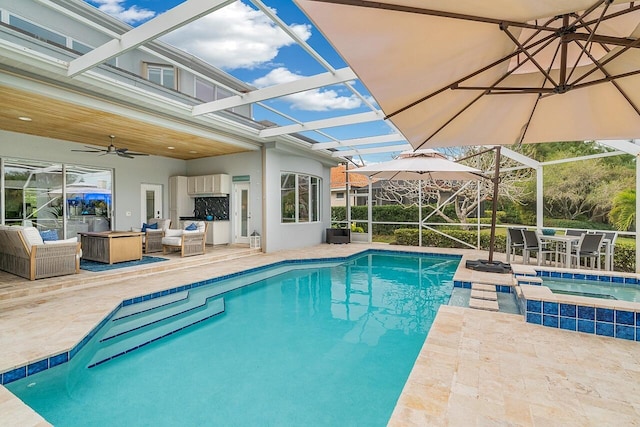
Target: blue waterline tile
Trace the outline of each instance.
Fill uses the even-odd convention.
[[[68,362],[69,358],[69,356],[68,352],[65,352],[51,357],[50,359],[49,357],[49,367],[51,368],[67,362]]]
[[[543,325],[549,327],[557,328],[559,323],[559,319],[558,316],[554,315],[550,315],[544,314],[543,317]]]
[[[617,277],[612,277],[611,280],[612,283],[624,283],[624,279],[625,278],[616,276]]]
[[[526,307],[527,311],[528,312],[542,313],[542,302],[540,301],[532,300],[528,300],[526,301],[527,305]]]
[[[559,327],[566,330],[575,331],[577,330],[577,319],[574,317],[567,317],[561,316],[560,319]]]
[[[625,284],[634,284],[632,285],[638,284],[638,280],[636,278],[626,277],[624,281]]]
[[[577,315],[577,308],[575,304],[569,304],[561,303],[560,306],[560,315],[564,317],[571,317],[575,318]]]
[[[618,338],[629,340],[635,340],[635,332],[636,328],[632,326],[619,325],[615,325],[615,337]]]
[[[591,320],[578,319],[578,323],[577,327],[579,332],[582,332],[592,334],[595,332],[595,322]]]
[[[594,281],[598,281],[598,277],[599,276],[590,274],[586,276],[586,280]]]
[[[538,313],[527,312],[526,315],[526,321],[529,323],[538,324],[542,324],[542,315]]]
[[[594,320],[595,318],[595,309],[594,307],[584,306],[579,306],[577,307],[578,311],[578,318],[589,320]]]
[[[598,281],[605,282],[611,282],[611,276],[598,276]]]
[[[633,312],[621,310],[615,310],[615,323],[617,324],[628,325],[634,325],[634,318],[635,313]]]
[[[547,315],[553,315],[557,316],[559,313],[559,304],[555,302],[553,302],[543,301],[543,313]]]
[[[635,323],[636,327],[640,328],[640,312],[636,312],[635,315],[636,319]]]
[[[555,278],[561,278],[561,276],[562,276],[560,272],[557,272],[553,271],[550,273],[550,277]]]
[[[609,308],[605,308],[597,307],[596,310],[596,321],[599,321],[613,323],[614,321],[614,310]]]
[[[561,277],[565,279],[574,279],[574,274],[572,273],[567,273],[565,272],[564,274],[563,272]]]
[[[27,376],[29,376],[45,370],[49,368],[48,363],[48,359],[45,359],[28,365],[27,368]]]
[[[8,384],[12,382],[26,377],[26,368],[27,367],[23,366],[4,373],[3,376],[3,384]]]
[[[586,275],[585,274],[577,273],[575,274],[574,275],[574,279],[580,280],[584,280],[586,277]]]
[[[612,323],[604,322],[596,322],[596,335],[612,337],[614,337],[614,326]]]

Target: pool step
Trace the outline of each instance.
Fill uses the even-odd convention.
[[[145,312],[153,310],[173,303],[179,301],[184,300],[188,297],[189,293],[188,291],[183,291],[152,299],[120,308],[117,312],[110,320],[115,321]]]
[[[469,304],[470,308],[488,311],[499,311],[499,307],[497,297],[496,286],[492,285],[476,283],[472,283]]]
[[[88,364],[89,368],[96,366],[137,349],[145,345],[184,329],[190,326],[211,318],[224,312],[225,308],[224,298],[208,299],[204,295],[203,298],[196,298],[181,300],[190,302],[175,303],[157,311],[140,318],[136,318],[131,321],[127,321],[109,329],[99,343],[100,347]]]

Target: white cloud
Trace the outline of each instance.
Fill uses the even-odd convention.
[[[192,54],[216,66],[224,69],[253,68],[269,62],[277,56],[280,49],[295,43],[286,33],[261,12],[253,9],[243,3],[238,1],[174,31],[166,35],[163,40]],[[304,24],[294,24],[290,28],[305,41],[311,36],[311,26]]]
[[[129,24],[133,24],[147,20],[155,16],[156,12],[146,9],[140,8],[135,5],[125,9],[122,5],[126,0],[90,0],[91,3],[98,5],[98,9],[123,21]]]
[[[324,89],[320,88],[286,96],[282,98],[290,102],[294,109],[309,111],[322,111],[352,109],[362,106],[362,102],[356,95],[343,96],[333,89]],[[282,66],[271,71],[264,76],[255,80],[252,84],[259,88],[291,82],[306,77],[293,73]]]

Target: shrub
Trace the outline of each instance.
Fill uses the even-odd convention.
[[[439,247],[446,248],[467,248],[469,247],[431,230],[422,230],[422,240],[423,246]],[[396,243],[402,245],[417,246],[419,242],[418,230],[403,228],[395,231]],[[475,247],[477,240],[477,230],[446,229],[439,230],[462,241],[469,243]],[[506,236],[502,235],[496,235],[495,240],[494,251],[499,252],[506,252]],[[480,232],[480,248],[488,251],[490,242],[490,230],[485,230]]]
[[[636,249],[634,243],[620,242],[616,242],[614,250],[614,267],[615,271],[630,272],[635,272],[635,263]]]

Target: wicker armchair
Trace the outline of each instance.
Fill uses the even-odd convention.
[[[169,251],[174,250],[179,250],[181,253],[181,257],[205,254],[205,249],[206,235],[208,224],[203,221],[195,221],[194,223],[198,229],[190,231],[192,230],[183,229],[179,230],[170,229],[165,232],[165,237],[162,238],[163,255]],[[187,226],[192,223],[189,223],[184,225]]]
[[[162,239],[169,228],[171,220],[170,219],[156,218],[150,218],[147,223],[150,225],[154,224],[158,224],[158,229],[146,229],[145,234],[142,238],[143,246],[143,252],[146,253],[158,252],[163,251]]]
[[[32,280],[50,277],[79,273],[80,243],[73,239],[44,243],[37,230],[33,227],[11,226],[13,227],[0,226],[0,269],[19,276]]]

